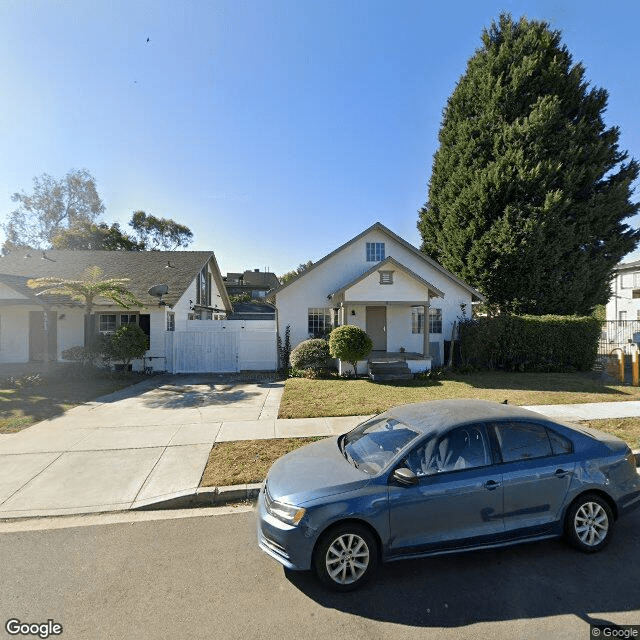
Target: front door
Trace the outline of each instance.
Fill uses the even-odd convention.
[[[38,311],[29,311],[29,360],[34,361],[41,362],[45,361],[45,356],[50,361],[55,361],[57,358],[57,312],[53,311],[46,312]]]
[[[387,347],[386,330],[386,306],[366,306],[366,331],[373,343],[372,351],[386,351]]]

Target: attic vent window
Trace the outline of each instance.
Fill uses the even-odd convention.
[[[389,285],[393,284],[393,271],[381,271],[379,272],[380,276],[380,284],[383,285]]]
[[[385,260],[385,243],[377,242],[366,242],[366,262],[379,262]]]

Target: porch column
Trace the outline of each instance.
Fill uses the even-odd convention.
[[[429,353],[429,302],[427,301],[423,306],[424,321],[423,324],[423,355],[428,357]]]

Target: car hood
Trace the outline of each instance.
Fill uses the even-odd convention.
[[[356,468],[344,458],[338,447],[338,438],[333,437],[306,445],[287,454],[277,460],[272,466],[267,477],[267,488],[272,499],[299,506],[312,500],[352,490],[369,482],[370,476]]]

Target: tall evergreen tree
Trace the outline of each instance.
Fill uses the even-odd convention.
[[[608,96],[604,89],[589,87],[582,64],[575,64],[558,31],[550,30],[548,23],[503,15],[482,33],[482,45],[471,58],[445,108],[429,186],[428,201],[419,213],[418,227],[422,237],[422,251],[487,295],[488,302],[503,310],[527,313],[585,314],[608,300],[613,267],[640,241],[640,231],[631,229],[624,221],[639,210],[640,204],[632,202],[632,183],[638,177],[639,164],[618,148],[619,128],[605,126],[603,118]]]

